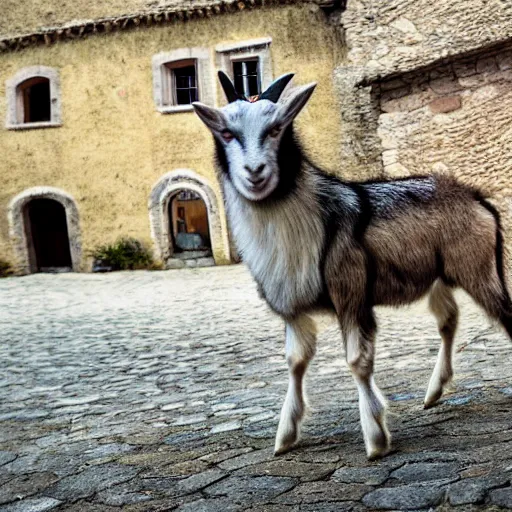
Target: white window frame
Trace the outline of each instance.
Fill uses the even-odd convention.
[[[6,81],[7,110],[6,121],[6,129],[19,130],[43,128],[56,127],[62,126],[61,113],[61,94],[59,74],[57,69],[44,66],[32,66],[21,69],[12,78]],[[49,81],[50,87],[50,121],[34,122],[23,122],[24,116],[22,110],[24,108],[21,96],[22,92],[18,89],[23,83],[32,78],[45,78]]]
[[[272,40],[270,37],[256,39],[233,43],[225,43],[215,46],[217,67],[223,71],[234,81],[233,63],[239,61],[258,59],[259,78],[260,86],[262,92],[272,83],[273,79],[272,65],[270,47]]]
[[[168,52],[164,52],[154,55],[152,59],[153,85],[153,95],[157,111],[163,114],[167,114],[179,112],[188,112],[193,110],[192,105],[187,104],[183,105],[173,104],[169,104],[169,99],[176,101],[173,90],[169,91],[169,88],[173,88],[172,79],[172,64],[182,61],[194,61],[196,69],[196,82],[198,90],[198,100],[206,104],[214,105],[213,74],[209,50],[205,48],[183,48]]]

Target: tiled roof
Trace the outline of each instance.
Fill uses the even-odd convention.
[[[65,39],[74,39],[98,33],[104,33],[143,26],[177,22],[198,18],[204,18],[226,13],[283,4],[313,3],[325,7],[329,7],[335,4],[336,0],[157,0],[153,1],[143,0],[91,0],[84,2],[77,0],[1,0],[7,3],[6,14],[0,22],[0,52],[16,50],[32,45],[43,44],[49,45]]]

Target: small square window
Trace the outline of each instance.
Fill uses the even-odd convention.
[[[157,111],[163,114],[167,114],[193,111],[192,102],[199,101],[211,105],[215,104],[214,97],[210,50],[206,48],[181,48],[168,52],[164,52],[154,55],[152,59],[153,83],[153,95]]]
[[[235,89],[238,93],[247,97],[256,96],[261,93],[261,83],[259,67],[259,58],[243,60],[233,62],[233,72]]]
[[[164,75],[163,86],[163,104],[167,106],[188,105],[198,100],[198,92],[196,62],[195,59],[189,60],[176,61],[164,64],[162,70]]]

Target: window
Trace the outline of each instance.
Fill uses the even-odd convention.
[[[252,60],[233,61],[233,68],[234,84],[237,92],[247,97],[256,96],[261,93],[259,70],[259,59],[250,59]]]
[[[155,103],[158,111],[162,113],[173,113],[193,110],[192,103],[197,100],[213,106],[214,98],[211,78],[213,73],[211,67],[209,50],[201,48],[185,48],[155,55],[152,60],[153,74],[153,90]]]
[[[198,92],[196,66],[196,60],[186,60],[163,64],[162,71],[166,76],[163,80],[165,84],[164,99],[164,105],[189,105],[198,99]]]
[[[271,38],[262,38],[248,41],[226,44],[221,44],[216,46],[216,62],[219,69],[223,70],[226,74],[232,78],[237,92],[247,97],[256,96],[258,95],[269,86],[273,79],[270,51]]]
[[[18,121],[24,123],[45,122],[49,122],[51,118],[50,82],[47,78],[41,77],[35,77],[25,81],[18,86],[17,94],[18,104]]]
[[[8,103],[6,127],[10,129],[23,129],[52,127],[61,125],[60,101],[60,84],[57,70],[41,66],[33,66],[21,70],[11,79],[6,82],[7,103]]]

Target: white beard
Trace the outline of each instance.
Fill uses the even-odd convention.
[[[318,203],[314,195],[316,181],[314,176],[307,175],[297,185],[296,191],[288,197],[268,207],[248,201],[240,195],[228,179],[224,178],[223,182],[230,225],[238,248],[253,277],[261,287],[266,300],[275,311],[285,316],[293,316],[302,308],[314,305],[323,288],[320,264],[321,253],[325,236]]]

